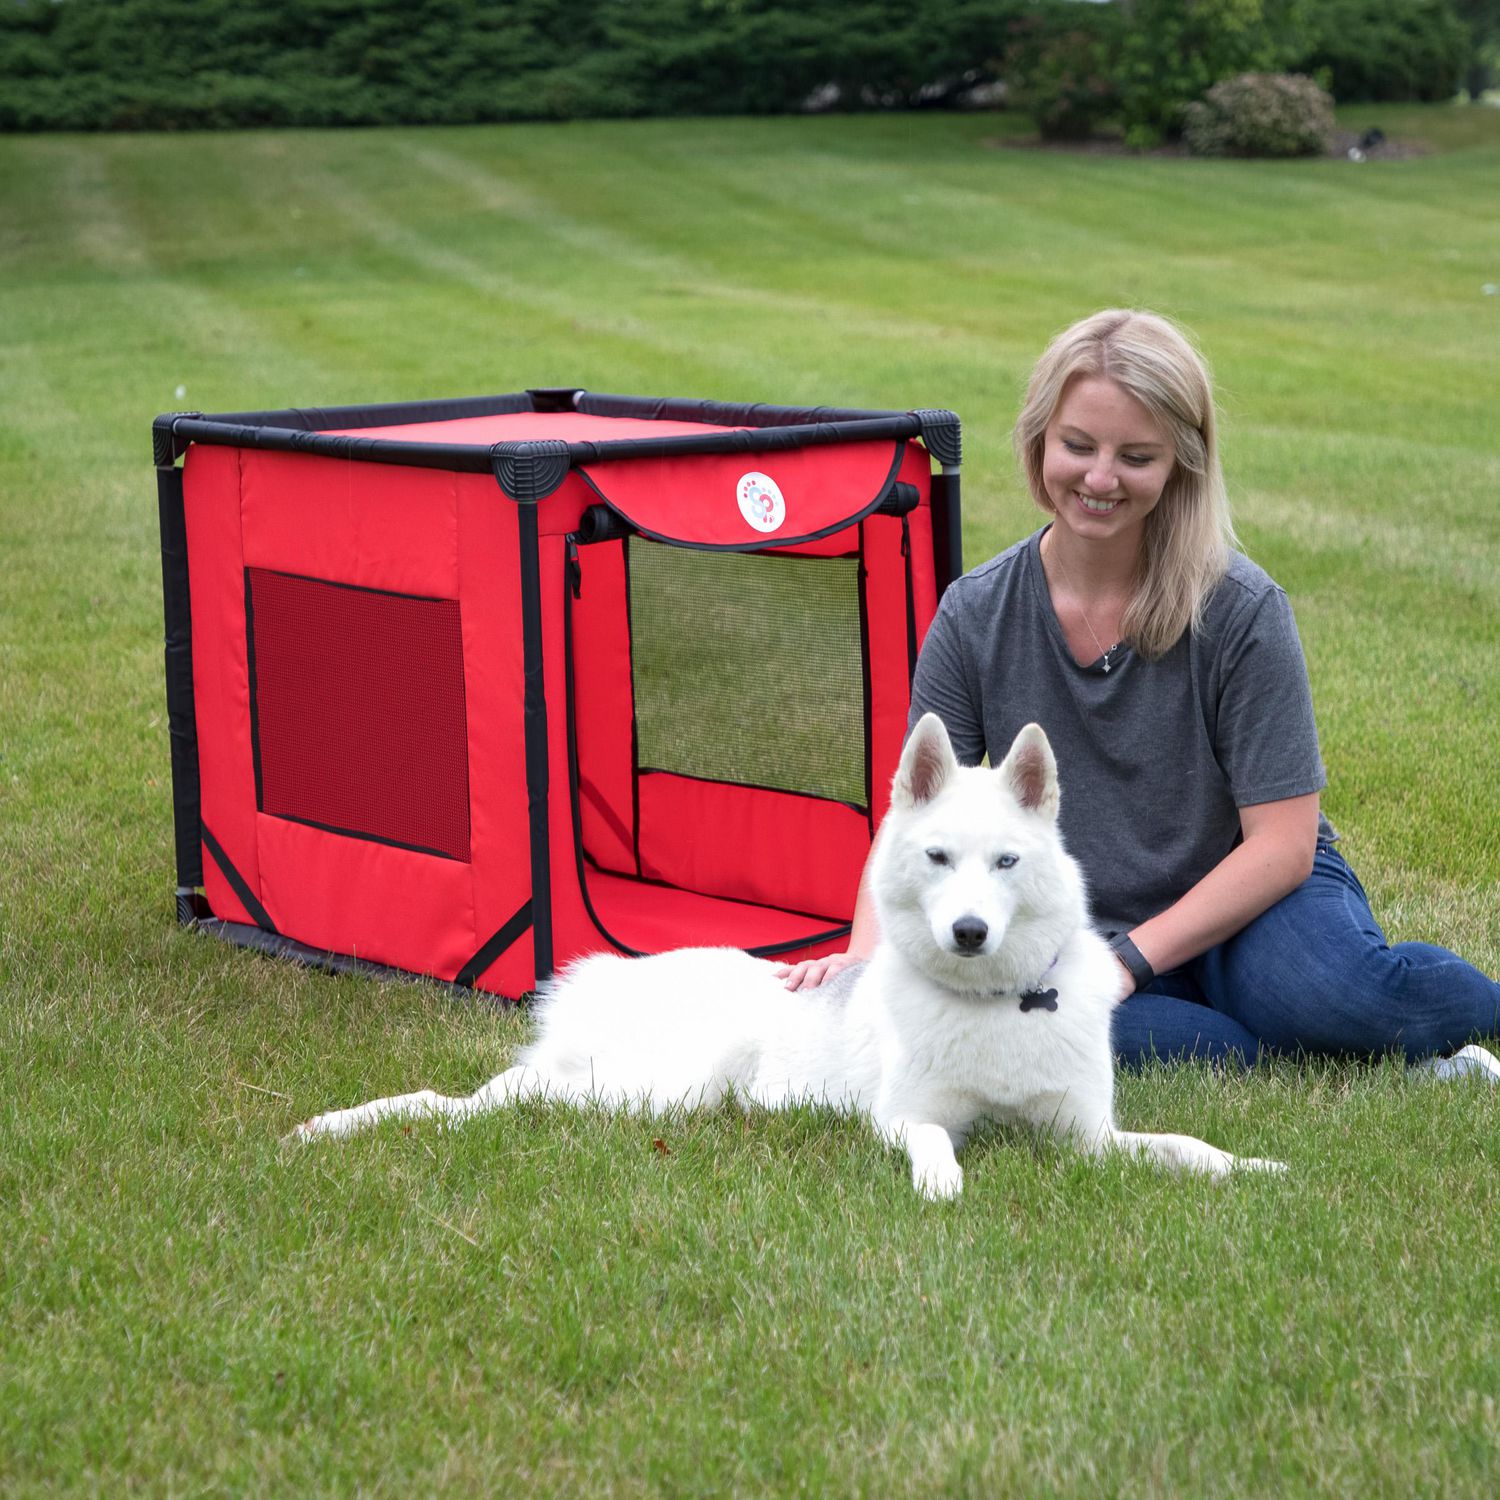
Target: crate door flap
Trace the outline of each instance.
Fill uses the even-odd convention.
[[[790,546],[844,529],[881,506],[896,481],[906,443],[884,441],[840,443],[781,451],[751,451],[590,463],[580,470],[594,491],[640,532],[656,539],[695,547],[748,550]]]

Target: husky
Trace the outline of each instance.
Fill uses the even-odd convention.
[[[1054,754],[1040,726],[1026,725],[997,769],[959,767],[941,719],[928,713],[914,727],[900,761],[868,875],[881,937],[870,960],[815,991],[788,992],[774,965],[731,948],[682,949],[648,957],[590,956],[570,966],[536,1002],[537,1035],[510,1067],[470,1096],[449,1098],[428,1090],[322,1114],[296,1127],[297,1139],[344,1135],[392,1116],[462,1120],[534,1097],[625,1112],[717,1107],[727,1098],[772,1109],[810,1100],[866,1115],[880,1139],[906,1153],[915,1190],[932,1200],[958,1196],[964,1176],[956,1154],[981,1118],[1027,1123],[1093,1154],[1130,1151],[1167,1167],[1218,1176],[1237,1168],[1283,1171],[1281,1163],[1238,1158],[1191,1136],[1121,1131],[1114,1122],[1110,1021],[1119,985],[1117,961],[1088,921],[1084,880],[1058,832],[1059,788]]]

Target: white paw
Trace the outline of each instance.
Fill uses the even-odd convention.
[[[338,1137],[348,1135],[352,1128],[346,1118],[350,1111],[335,1111],[320,1115],[299,1123],[282,1139],[289,1143],[305,1143],[321,1137],[330,1136]]]
[[[962,1193],[963,1173],[961,1166],[955,1161],[948,1163],[931,1163],[913,1169],[913,1183],[919,1194],[930,1201],[954,1199]]]

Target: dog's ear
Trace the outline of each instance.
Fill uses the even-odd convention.
[[[958,766],[945,726],[937,714],[927,713],[917,723],[907,741],[892,786],[892,804],[898,808],[909,809],[927,802],[938,795]]]
[[[1023,808],[1055,820],[1059,811],[1060,799],[1056,763],[1049,741],[1039,725],[1031,723],[1021,729],[997,772]]]

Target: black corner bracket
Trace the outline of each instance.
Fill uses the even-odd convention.
[[[944,467],[955,468],[961,465],[961,424],[957,414],[945,409],[915,409],[911,413],[920,423],[921,439],[931,455]]]
[[[176,421],[180,418],[201,418],[202,413],[197,411],[186,411],[162,414],[155,418],[152,429],[154,466],[158,468],[171,468],[186,449],[187,444],[178,442],[174,430]]]
[[[550,495],[562,484],[571,466],[568,444],[560,440],[500,441],[491,448],[491,463],[496,480],[509,499],[522,504],[534,504]]]

